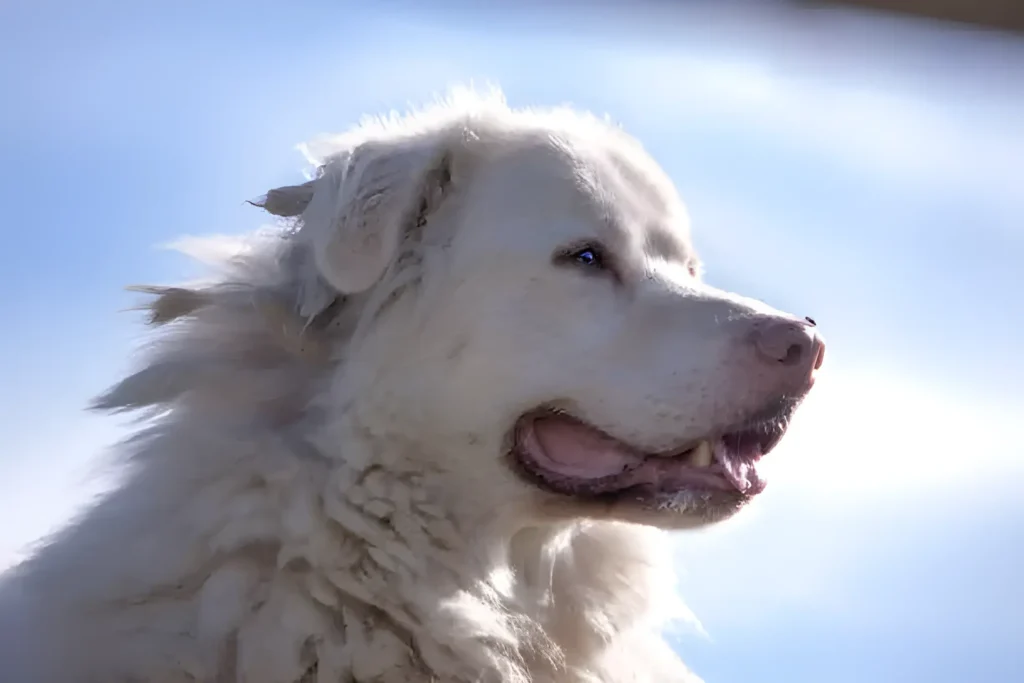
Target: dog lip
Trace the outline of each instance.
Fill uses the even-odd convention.
[[[701,437],[694,438],[665,450],[655,451],[646,451],[635,446],[561,408],[543,406],[529,410],[517,420],[513,431],[516,439],[523,428],[545,418],[556,418],[574,423],[619,444],[631,452],[646,458],[675,458],[685,455],[703,441],[713,441],[730,437],[758,435],[765,438],[761,443],[763,448],[762,457],[775,448],[785,435],[790,419],[802,401],[802,396],[783,395],[768,403],[741,420],[710,430]]]
[[[766,484],[757,474],[754,464],[777,445],[784,436],[789,419],[800,401],[784,397],[769,404],[744,420],[663,452],[646,452],[622,441],[565,410],[542,407],[527,412],[520,417],[513,428],[510,455],[519,473],[540,488],[561,494],[579,497],[599,497],[644,491],[651,495],[714,490],[748,498],[761,492]],[[576,429],[599,444],[612,444],[615,450],[611,458],[603,447],[593,461],[561,462],[546,452],[537,428],[545,420],[559,421],[569,429]],[[715,457],[712,465],[705,468],[695,467],[685,461],[686,456],[704,440],[713,445]],[[582,470],[583,463],[591,469]]]

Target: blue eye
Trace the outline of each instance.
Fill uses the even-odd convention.
[[[601,268],[605,265],[600,251],[593,247],[583,247],[568,254],[569,258],[576,264],[590,268]]]
[[[591,266],[600,265],[600,260],[596,252],[592,249],[587,248],[577,252],[573,256],[575,261],[583,265]]]
[[[553,257],[554,264],[578,267],[591,271],[610,271],[609,265],[606,261],[604,249],[598,245],[592,244],[567,248],[557,251]]]

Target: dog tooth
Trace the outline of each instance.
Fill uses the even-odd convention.
[[[712,464],[713,458],[712,448],[709,441],[703,439],[692,452],[690,459],[691,464],[696,467],[704,468],[708,467]]]

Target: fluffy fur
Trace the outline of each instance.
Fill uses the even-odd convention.
[[[562,398],[595,423],[653,449],[678,444],[700,429],[734,420],[765,393],[728,363],[717,327],[764,307],[700,284],[683,211],[668,180],[634,140],[604,121],[565,109],[514,112],[498,97],[463,93],[414,115],[366,122],[348,134],[308,146],[317,176],[305,184],[271,191],[257,203],[286,224],[248,237],[188,242],[186,250],[216,265],[213,279],[185,287],[144,287],[155,340],[140,369],[95,401],[98,410],[143,411],[145,421],[122,449],[124,478],[117,488],[5,577],[0,588],[0,672],[11,683],[262,683],[412,681],[521,683],[695,680],[663,641],[659,631],[675,609],[672,571],[658,527],[694,526],[726,515],[697,505],[667,520],[549,494],[521,479],[507,463],[510,429],[520,413]],[[557,269],[549,255],[563,240],[602,229],[620,254],[623,278],[635,267],[647,289]]]

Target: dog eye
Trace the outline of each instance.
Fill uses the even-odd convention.
[[[608,266],[603,250],[598,246],[590,244],[576,247],[559,252],[556,256],[555,261],[561,264],[577,266],[591,270],[606,270]]]
[[[594,248],[585,248],[571,254],[572,259],[577,263],[584,266],[595,267],[603,267],[603,262],[601,256]]]

